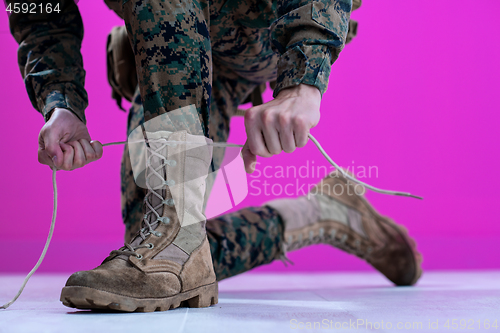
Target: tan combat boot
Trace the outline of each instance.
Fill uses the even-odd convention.
[[[322,243],[328,244],[364,259],[396,285],[414,285],[422,274],[421,264],[422,260],[421,254],[416,249],[416,243],[409,236],[406,228],[393,222],[390,218],[381,216],[363,196],[364,188],[348,180],[338,171],[329,175],[313,188],[308,196],[300,197],[296,199],[279,199],[266,204],[278,211],[284,221],[285,229],[285,251],[293,251],[309,245]]]
[[[109,309],[130,312],[137,311],[141,312],[164,311],[181,306],[192,307],[206,307],[218,303],[218,288],[205,228],[206,219],[202,212],[207,175],[212,157],[212,147],[207,144],[210,140],[202,136],[196,136],[182,132],[164,132],[146,133],[148,143],[145,162],[145,181],[148,191],[144,201],[144,217],[141,229],[130,243],[118,250],[112,251],[102,264],[93,270],[77,272],[70,277],[62,291],[61,300],[65,306],[83,309]]]

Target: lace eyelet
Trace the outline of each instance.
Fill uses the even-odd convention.
[[[161,237],[162,235],[162,233],[160,232],[156,232],[153,234],[157,237]]]
[[[168,198],[170,199],[163,200],[163,204],[170,206],[174,206],[174,200],[172,198]]]
[[[148,249],[153,249],[154,248],[154,244],[150,243],[148,243],[147,246]]]
[[[157,220],[164,224],[169,224],[170,220],[170,218],[168,217],[161,217],[157,218]]]
[[[175,181],[173,180],[168,180],[163,182],[163,186],[170,186],[168,187],[173,186],[175,185]]]
[[[136,254],[136,258],[139,260],[143,259],[143,256],[140,254],[138,254],[137,256]]]
[[[345,234],[341,237],[340,241],[341,243],[345,243],[348,237],[348,236],[349,235]]]

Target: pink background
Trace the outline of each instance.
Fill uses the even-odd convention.
[[[424,196],[424,201],[368,193],[368,197],[382,213],[407,226],[423,253],[425,269],[500,269],[498,242],[500,227],[498,214],[500,180],[498,176],[500,44],[498,40],[500,4],[497,0],[482,1],[480,5],[472,2],[422,0],[418,1],[367,1],[352,17],[360,22],[359,35],[343,52],[333,68],[328,92],[324,95],[321,122],[312,132],[336,161],[343,166],[378,166],[379,177],[364,180],[384,188],[407,191]],[[0,138],[2,161],[0,165],[1,207],[0,243],[3,249],[1,272],[27,272],[35,263],[42,249],[49,227],[52,208],[51,174],[49,168],[37,163],[37,137],[44,120],[30,105],[17,65],[16,43],[8,31],[7,14],[0,14],[0,88],[3,122]],[[110,251],[122,245],[124,227],[121,220],[119,171],[122,147],[108,147],[101,161],[72,172],[58,172],[60,198],[58,218],[53,243],[40,270],[68,272],[95,267]],[[84,1],[79,4],[85,25],[85,37],[82,50],[87,74],[86,86],[90,101],[87,116],[92,137],[103,142],[126,140],[126,114],[117,109],[106,80],[105,43],[109,30],[122,22],[100,1]],[[358,259],[326,246],[317,246],[289,254],[296,265],[285,269],[281,262],[258,268],[262,271],[302,271],[369,270],[373,269]],[[271,159],[260,159],[260,169],[269,166],[303,165],[308,160],[316,165],[328,165],[310,142],[307,147],[292,154],[283,154]],[[231,143],[244,143],[243,118],[232,119]],[[249,195],[237,208],[260,204],[274,197]],[[267,179],[270,184],[288,184],[294,179]],[[299,180],[307,184],[316,183],[319,176]]]

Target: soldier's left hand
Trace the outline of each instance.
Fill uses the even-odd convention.
[[[320,117],[320,111],[321,93],[315,86],[300,84],[297,86],[281,90],[275,99],[267,103],[246,110],[245,115],[245,125],[247,136],[247,140],[242,150],[242,154],[245,165],[246,173],[252,173],[255,169],[256,156],[269,157],[280,153],[284,151],[288,153],[294,152],[296,148],[305,146],[308,140],[309,130],[318,124]]]

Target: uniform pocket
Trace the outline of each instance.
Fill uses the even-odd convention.
[[[336,35],[338,39],[345,43],[346,38],[349,26],[349,22],[351,6],[351,0],[347,1],[343,1],[331,3],[330,1],[314,1],[312,4],[312,11],[311,15],[313,20],[327,30],[332,35]]]

